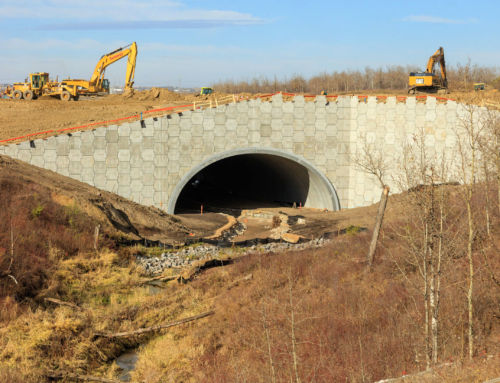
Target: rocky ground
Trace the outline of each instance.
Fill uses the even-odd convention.
[[[154,276],[160,275],[168,269],[181,269],[189,266],[197,261],[211,259],[217,259],[223,257],[238,257],[258,253],[278,252],[287,251],[295,251],[307,249],[319,248],[330,242],[330,239],[319,238],[295,244],[286,242],[272,242],[261,244],[256,244],[246,247],[232,247],[203,244],[193,246],[185,247],[179,250],[175,250],[161,253],[159,256],[150,256],[138,254],[135,255],[135,260],[145,275]]]

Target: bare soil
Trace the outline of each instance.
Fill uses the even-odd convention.
[[[29,134],[80,126],[97,122],[102,122],[137,115],[148,110],[159,109],[174,106],[190,105],[194,102],[201,102],[226,96],[222,94],[215,94],[211,96],[202,96],[195,94],[182,94],[158,88],[142,91],[136,91],[132,96],[118,95],[111,95],[95,97],[82,97],[77,101],[65,102],[49,96],[45,96],[33,101],[0,99],[0,141]],[[157,113],[149,113],[143,117],[150,117],[170,113],[164,111]],[[36,137],[40,138],[56,134],[52,132]],[[131,121],[139,119],[135,118]]]

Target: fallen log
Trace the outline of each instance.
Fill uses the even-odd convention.
[[[152,282],[166,282],[177,279],[179,276],[180,275],[176,275],[172,276],[159,276],[143,280],[139,282],[142,286],[142,284],[146,284]]]
[[[216,312],[212,311],[209,311],[204,313],[194,316],[181,319],[176,321],[170,322],[166,324],[149,327],[125,332],[113,333],[98,333],[94,334],[93,339],[100,337],[107,338],[120,338],[143,334],[145,333],[152,332],[176,326],[193,321],[212,315]]]
[[[45,374],[46,377],[51,380],[58,380],[69,379],[87,382],[91,382],[112,383],[120,383],[119,381],[111,379],[99,377],[88,375],[81,375],[70,373],[56,373],[54,372],[52,373]]]
[[[187,270],[182,273],[178,278],[178,282],[182,283],[186,283],[190,281],[198,274],[203,270],[215,267],[224,266],[229,264],[233,264],[234,260],[230,258],[225,259],[209,259],[200,261]]]
[[[53,303],[58,305],[65,306],[78,310],[82,310],[82,308],[75,304],[74,303],[62,301],[58,299],[54,298],[46,298],[48,297],[44,298],[45,301]]]

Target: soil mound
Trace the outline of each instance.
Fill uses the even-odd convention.
[[[182,101],[186,98],[183,95],[169,90],[165,88],[157,88],[155,87],[148,90],[140,91],[136,91],[132,94],[127,97],[128,98],[136,99],[140,101],[149,101],[149,100],[153,101],[155,100],[167,102]]]

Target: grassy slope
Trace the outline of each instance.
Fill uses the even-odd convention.
[[[118,249],[111,240],[101,243],[102,249],[96,253],[92,248],[93,225],[89,225],[89,217],[77,206],[61,206],[35,184],[17,185],[3,182],[3,195],[16,197],[3,199],[0,208],[2,271],[9,259],[10,223],[14,229],[16,261],[13,272],[19,280],[19,286],[4,276],[0,280],[0,381],[19,382],[40,382],[45,372],[54,370],[115,377],[118,371],[112,360],[127,348],[141,346],[134,381],[159,382],[230,382],[241,381],[264,382],[274,375],[277,382],[294,380],[323,382],[340,381],[369,381],[421,370],[424,366],[422,330],[422,299],[416,287],[420,281],[415,270],[408,266],[404,278],[394,264],[404,256],[404,245],[398,236],[402,211],[409,215],[401,196],[392,197],[374,272],[366,274],[364,260],[369,237],[367,232],[342,235],[324,249],[278,254],[263,254],[242,258],[233,265],[207,271],[185,286],[172,282],[159,294],[151,295],[147,288],[139,286],[140,276],[129,256],[134,250]],[[500,291],[491,279],[483,258],[479,255],[476,259],[476,339],[477,361],[464,370],[448,371],[449,381],[473,382],[500,375],[496,359],[486,359],[487,355],[498,355]],[[446,265],[441,312],[441,361],[460,360],[465,356],[465,303],[466,261],[460,253]],[[169,330],[163,334],[150,334],[121,341],[93,340],[92,334],[101,331],[124,331],[198,314],[209,309],[217,311],[214,316]],[[493,216],[493,242],[488,253],[490,269],[498,274],[500,263],[496,250],[500,241],[497,216]],[[53,297],[78,304],[82,311],[45,302],[43,297]],[[460,225],[461,207],[457,204],[455,221]],[[461,238],[454,238],[455,242],[462,248]]]

